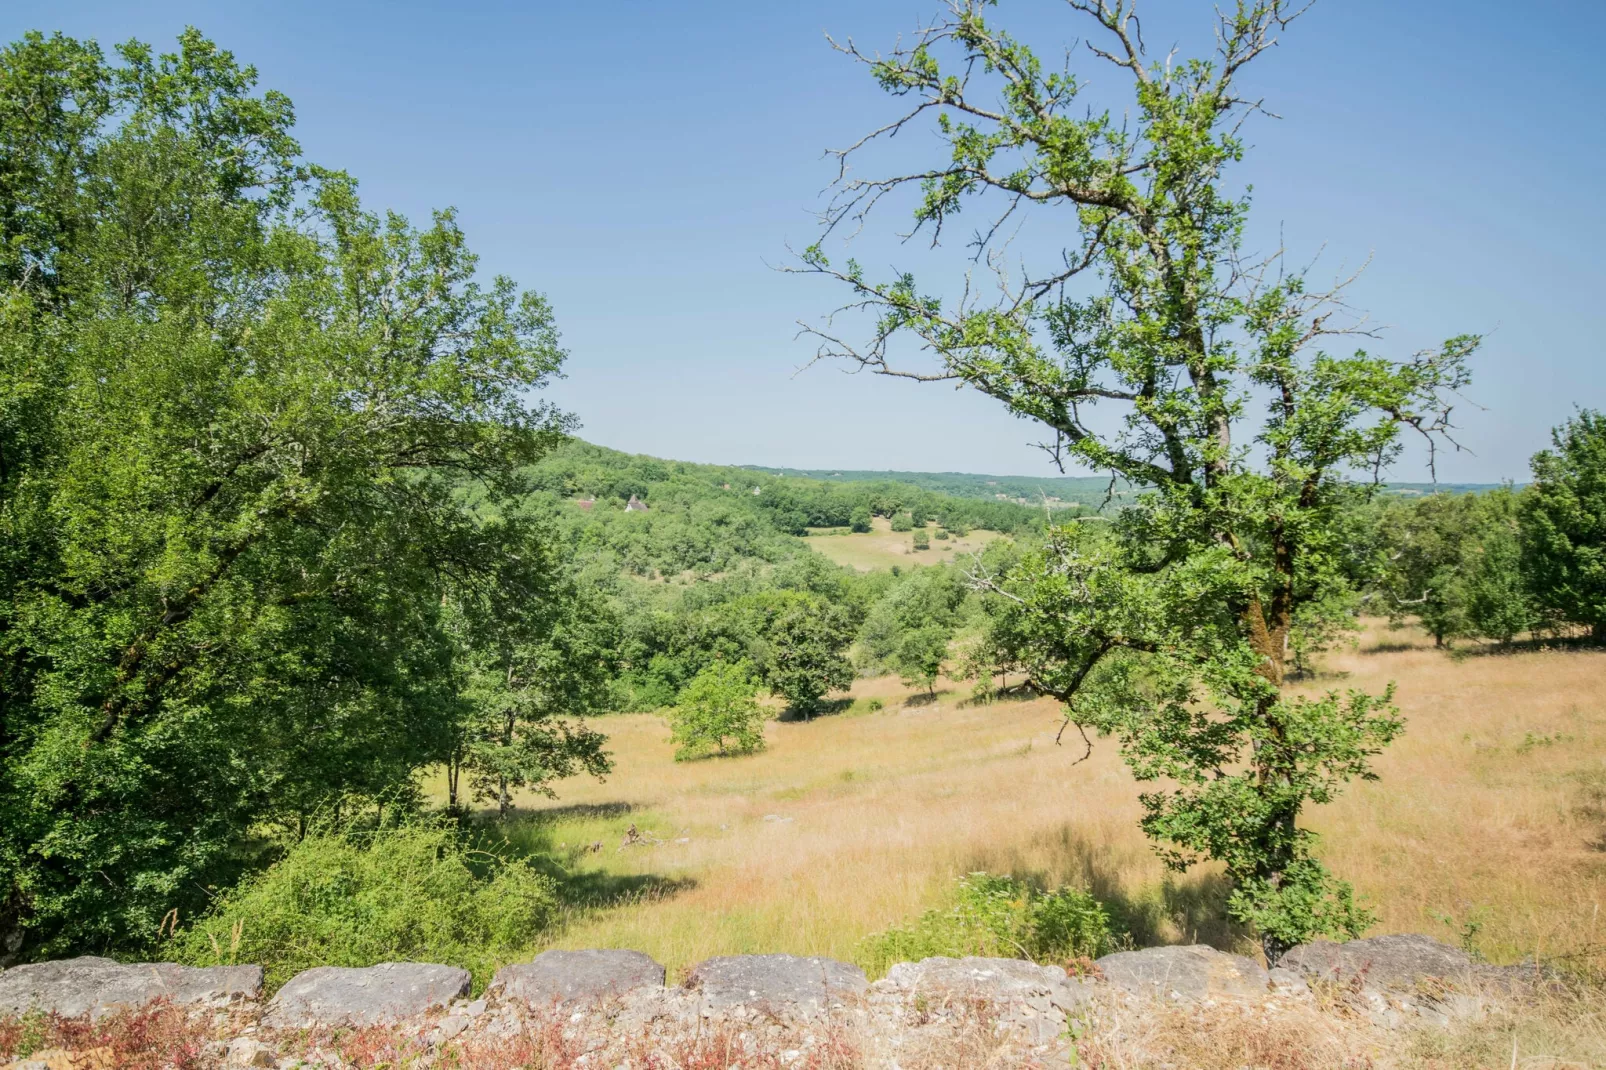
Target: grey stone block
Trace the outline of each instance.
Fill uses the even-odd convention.
[[[469,993],[471,978],[467,970],[443,965],[414,963],[385,963],[365,968],[319,967],[305,971],[292,978],[271,1001],[263,1021],[270,1028],[290,1029],[323,1026],[365,1026],[418,1017]]]
[[[497,971],[486,993],[491,998],[520,1000],[533,1005],[564,1003],[590,1003],[641,988],[662,987],[665,981],[665,968],[643,953],[625,950],[550,950],[540,954],[532,962],[507,966]]]
[[[849,997],[862,995],[868,986],[864,973],[857,967],[831,959],[779,954],[711,958],[695,966],[688,975],[685,987],[699,992],[707,1007],[716,1010],[740,1004],[762,1005],[778,1011],[793,1009],[804,1014],[823,1011]]]
[[[1107,982],[1130,992],[1178,1002],[1193,1002],[1216,998],[1260,998],[1267,993],[1270,980],[1266,969],[1250,958],[1224,953],[1204,945],[1159,947],[1111,954],[1097,960],[1096,964]]]
[[[121,1009],[137,1009],[164,998],[180,1006],[224,1007],[261,998],[263,970],[255,965],[198,968],[166,963],[126,964],[95,956],[22,965],[0,973],[0,1013],[20,1014],[34,1009],[71,1018],[86,1014],[97,1018]]]

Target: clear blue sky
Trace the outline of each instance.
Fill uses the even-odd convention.
[[[485,265],[551,297],[572,355],[569,378],[551,393],[581,418],[586,438],[620,448],[697,461],[1049,474],[1031,429],[978,396],[818,368],[793,375],[813,350],[793,326],[832,307],[830,288],[770,270],[813,237],[812,210],[832,171],[820,151],[849,141],[893,113],[862,72],[827,48],[823,32],[884,48],[936,8],[932,0],[737,0],[409,3],[62,0],[0,9],[6,39],[32,27],[94,37],[106,45],[132,37],[167,45],[185,24],[197,25],[295,100],[299,136],[310,159],[355,173],[368,203],[423,218],[431,207],[454,205]],[[1456,481],[1523,480],[1529,456],[1575,405],[1606,406],[1603,165],[1606,161],[1606,80],[1599,71],[1606,3],[1572,0],[1530,9],[1492,0],[1322,0],[1253,76],[1279,121],[1255,121],[1243,177],[1256,185],[1256,234],[1321,260],[1334,271],[1374,258],[1351,298],[1391,329],[1384,344],[1401,353],[1458,332],[1493,332],[1478,364],[1463,436],[1476,455],[1447,458],[1439,478]],[[997,17],[1034,42],[1055,47],[1079,31],[1060,0],[1004,0]],[[1146,28],[1152,46],[1209,32],[1208,0],[1149,0]],[[872,268],[903,262],[905,251],[872,241],[860,254]],[[925,154],[936,142],[917,132],[902,147]],[[1396,477],[1422,478],[1413,460]]]

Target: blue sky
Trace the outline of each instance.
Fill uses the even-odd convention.
[[[772,270],[814,236],[812,211],[832,172],[821,150],[846,143],[895,113],[862,71],[828,49],[824,32],[883,48],[936,9],[932,0],[465,2],[455,4],[65,0],[3,6],[0,32],[53,28],[108,44],[134,36],[163,45],[192,23],[260,69],[262,82],[293,97],[307,156],[358,175],[366,202],[423,218],[432,207],[454,205],[487,270],[506,273],[551,297],[572,356],[568,376],[550,394],[581,417],[586,438],[619,448],[697,461],[1050,474],[1032,429],[977,395],[802,366],[813,350],[794,324],[826,313],[839,295],[823,284]],[[1379,346],[1401,354],[1462,331],[1490,333],[1461,420],[1469,453],[1443,459],[1441,480],[1523,480],[1528,458],[1576,405],[1606,406],[1603,165],[1606,161],[1606,86],[1596,52],[1606,33],[1606,3],[1574,0],[1527,12],[1490,0],[1323,0],[1253,72],[1252,86],[1283,119],[1254,121],[1241,177],[1255,185],[1254,239],[1263,246],[1281,239],[1300,262],[1322,252],[1317,276],[1372,262],[1350,298],[1390,329]],[[1004,0],[996,18],[1052,54],[1080,31],[1061,0]],[[1149,44],[1198,42],[1210,29],[1206,0],[1148,0]],[[957,264],[871,237],[856,250],[872,270],[911,263],[955,273]],[[926,159],[938,145],[922,130],[900,140],[891,159]],[[1109,73],[1079,57],[1097,95],[1120,88]],[[1056,239],[1052,219],[1022,239],[1039,247]],[[1412,454],[1395,475],[1422,479],[1421,458]]]

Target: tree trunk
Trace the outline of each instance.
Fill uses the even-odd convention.
[[[511,800],[507,778],[504,774],[499,776],[499,816],[504,819],[509,815],[511,808]],[[515,716],[511,706],[506,712],[502,745],[506,747],[511,747]],[[508,678],[511,680],[511,671]]]

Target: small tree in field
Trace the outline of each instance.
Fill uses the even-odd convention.
[[[1305,275],[1244,252],[1247,194],[1224,179],[1245,151],[1239,127],[1258,107],[1236,84],[1298,13],[1283,0],[1239,0],[1220,16],[1215,57],[1149,57],[1130,0],[1067,0],[1068,37],[1084,35],[1093,60],[1131,86],[1126,115],[1087,108],[1072,68],[1048,69],[1031,49],[989,21],[990,0],[948,0],[947,14],[885,57],[840,46],[908,109],[846,150],[824,227],[856,229],[889,194],[916,194],[915,228],[939,244],[960,209],[988,209],[970,249],[998,278],[953,286],[951,298],[921,288],[907,272],[878,282],[853,261],[833,266],[822,239],[805,251],[798,270],[832,277],[853,293],[835,323],[819,326],[820,358],[843,358],[881,374],[970,386],[1048,429],[1055,458],[1111,472],[1143,491],[1103,538],[1074,523],[1053,530],[1044,548],[1002,577],[977,576],[1010,604],[1033,686],[1064,701],[1069,721],[1114,734],[1134,775],[1145,783],[1143,827],[1174,868],[1217,859],[1232,882],[1229,914],[1258,930],[1268,960],[1316,934],[1356,934],[1370,919],[1314,855],[1314,835],[1298,824],[1305,805],[1330,801],[1403,727],[1388,693],[1305,696],[1286,692],[1291,638],[1305,606],[1331,604],[1352,582],[1343,516],[1356,495],[1351,472],[1377,473],[1397,456],[1402,429],[1421,431],[1431,446],[1450,427],[1447,397],[1467,382],[1465,362],[1478,340],[1464,336],[1405,360],[1322,348],[1345,331],[1333,295],[1307,290]],[[947,156],[885,177],[860,177],[847,166],[887,136],[931,119]],[[1076,239],[1041,262],[995,241],[1044,211]],[[861,340],[845,325],[864,315]]]
[[[1596,642],[1606,642],[1606,414],[1586,410],[1553,432],[1554,448],[1535,455],[1532,463],[1534,482],[1525,495],[1522,519],[1523,544],[1533,590],[1540,606],[1558,620],[1587,626]]]
[[[942,670],[947,651],[949,630],[933,622],[906,631],[898,638],[893,660],[901,679],[908,686],[925,687],[929,697],[935,698],[935,683]]]
[[[670,740],[678,745],[675,757],[678,762],[716,754],[720,755],[752,753],[764,747],[763,725],[768,715],[756,699],[757,685],[751,678],[745,664],[716,662],[703,670],[681,691],[669,715],[672,731]]]
[[[828,692],[850,688],[856,675],[845,654],[854,637],[853,623],[841,608],[817,597],[797,596],[769,624],[764,636],[765,656],[764,676],[773,692],[785,698],[792,709],[811,718]]]

